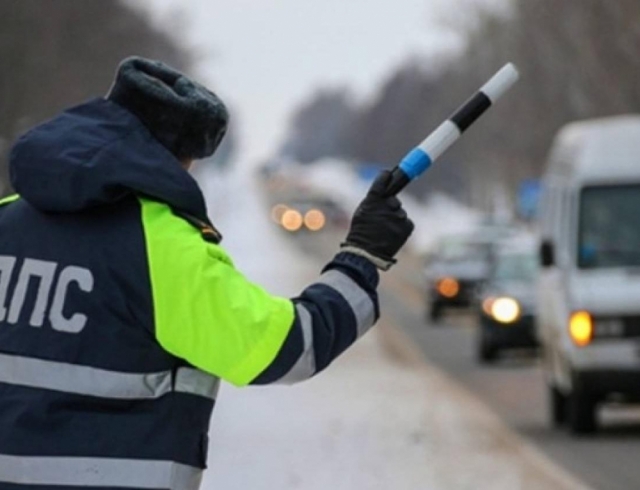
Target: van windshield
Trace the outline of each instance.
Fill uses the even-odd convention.
[[[633,267],[640,267],[640,183],[631,185],[616,185],[588,187],[582,190],[581,196],[579,225],[578,266],[582,268]]]
[[[536,277],[538,269],[537,255],[529,253],[514,254],[506,254],[498,256],[495,263],[495,268],[493,272],[493,279],[499,282],[519,282],[532,283]]]

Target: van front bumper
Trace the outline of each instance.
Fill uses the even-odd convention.
[[[598,397],[604,397],[610,394],[617,393],[636,400],[640,400],[640,369],[600,369],[598,370],[581,371],[573,373],[573,390],[577,389],[594,395]]]

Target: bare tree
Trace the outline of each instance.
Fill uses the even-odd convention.
[[[348,150],[347,141],[349,141],[354,113],[354,109],[349,95],[345,90],[339,89],[319,91],[294,114],[291,121],[289,135],[281,149],[282,155],[290,158],[294,158],[303,163],[311,162],[324,156],[331,156],[344,155]]]
[[[35,123],[51,116],[68,105],[79,103],[88,98],[104,94],[108,89],[118,62],[124,57],[135,54],[161,59],[180,69],[188,69],[191,63],[187,52],[171,37],[153,27],[142,13],[131,9],[119,1],[75,0],[58,0],[45,2],[40,0],[3,0],[0,4],[0,104],[2,115],[0,123],[0,194],[6,186],[6,157],[8,148],[17,135]]]
[[[552,138],[561,125],[573,120],[640,111],[640,91],[638,87],[640,71],[640,3],[636,0],[619,0],[612,2],[597,0],[513,0],[509,15],[479,11],[473,23],[463,24],[467,28],[468,48],[460,57],[433,71],[419,70],[416,62],[409,62],[390,76],[375,100],[357,109],[345,154],[356,159],[381,162],[392,165],[428,131],[432,129],[506,61],[514,61],[521,69],[522,79],[517,88],[488,113],[430,172],[429,176],[408,188],[419,195],[434,189],[444,190],[472,204],[490,210],[496,192],[514,196],[521,180],[540,176]],[[313,138],[311,134],[299,133],[298,137]]]

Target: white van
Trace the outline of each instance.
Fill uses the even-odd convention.
[[[594,432],[598,405],[612,399],[623,402],[640,401],[640,114],[572,123],[559,132],[551,151],[547,170],[544,176],[540,215],[541,257],[537,311],[539,340],[542,346],[544,368],[549,390],[552,421],[556,425],[567,424],[573,433]]]

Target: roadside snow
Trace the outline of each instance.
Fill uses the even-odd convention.
[[[428,464],[429,454],[422,420],[429,401],[426,393],[417,390],[416,376],[411,371],[387,364],[379,350],[375,335],[365,337],[355,349],[334,364],[329,371],[302,385],[291,387],[269,387],[246,390],[224,390],[213,425],[210,468],[204,488],[339,490],[360,489],[438,489],[432,466]]]

